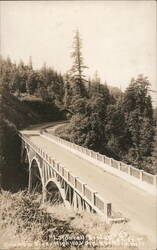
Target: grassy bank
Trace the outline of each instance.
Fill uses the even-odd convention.
[[[140,236],[136,236],[129,232],[126,224],[118,224],[108,225],[102,222],[101,218],[96,215],[90,214],[83,212],[75,212],[71,209],[67,209],[62,205],[53,206],[48,203],[43,206],[40,202],[40,194],[29,194],[25,191],[12,194],[3,190],[0,196],[0,247],[10,249],[10,247],[19,246],[24,249],[35,246],[40,247],[44,247],[48,246],[52,249],[68,248],[75,249],[79,246],[83,249],[92,249],[96,248],[101,249],[119,249],[123,250],[138,249],[136,244]],[[131,246],[124,246],[124,242]]]

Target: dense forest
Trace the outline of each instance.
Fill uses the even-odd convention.
[[[9,162],[9,156],[14,155],[11,151],[16,141],[14,137],[17,129],[22,128],[30,124],[39,122],[65,119],[65,116],[70,121],[65,130],[60,132],[62,137],[78,144],[127,163],[155,174],[157,161],[156,150],[155,146],[157,139],[157,132],[156,128],[157,118],[157,110],[153,108],[150,93],[150,83],[147,77],[140,75],[132,79],[124,93],[118,88],[112,87],[106,83],[103,83],[97,73],[91,78],[87,79],[86,72],[87,67],[84,63],[84,59],[82,55],[82,43],[78,30],[74,37],[73,46],[73,50],[71,54],[73,61],[72,67],[63,75],[45,64],[38,70],[33,68],[31,57],[27,66],[22,60],[17,64],[9,58],[5,59],[1,56],[0,59],[0,161],[1,183],[3,183],[3,173]],[[9,150],[8,145],[11,145]]]
[[[17,65],[11,62],[9,58],[6,60],[0,57],[0,126],[0,187],[7,189],[17,190],[21,184],[22,177],[22,173],[20,163],[20,141],[17,132],[18,129],[22,129],[32,124],[52,121],[61,120],[65,119],[64,112],[56,105],[54,101],[48,97],[48,90],[45,95],[44,89],[38,89],[41,93],[40,95],[36,94],[32,88],[31,90],[30,79],[31,79],[32,86],[35,86],[35,81],[32,75],[36,78],[39,72],[34,71],[32,67],[24,64],[25,63],[21,62]],[[57,76],[59,80],[57,83],[60,84],[60,79],[63,79],[52,70],[54,77]],[[44,77],[45,72],[42,74],[41,72],[41,77]],[[57,93],[54,94],[57,100]],[[41,83],[41,88],[45,88],[42,85]],[[58,100],[60,97],[58,93]]]

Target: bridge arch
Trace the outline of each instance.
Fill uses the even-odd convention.
[[[45,181],[44,171],[42,171],[43,167],[40,162],[36,156],[34,156],[31,161],[30,163],[29,172],[29,183],[28,188],[29,192],[34,191],[38,191],[36,192],[42,193],[43,198],[42,196],[43,201],[45,201],[47,200],[54,204],[61,204],[63,203],[66,207],[70,207],[70,204],[68,200],[66,200],[66,193],[64,188],[62,188],[61,183],[54,177],[52,177]]]
[[[70,207],[70,204],[68,200],[66,200],[66,193],[64,188],[62,188],[60,183],[54,178],[50,178],[45,184],[45,188],[47,193],[47,200],[48,200],[53,203],[58,204],[59,204],[63,203],[66,207]]]
[[[31,159],[30,164],[30,168],[29,169],[30,171],[33,166],[33,162],[35,162],[39,170],[41,176],[42,178],[42,175],[40,163],[37,157],[35,156]]]

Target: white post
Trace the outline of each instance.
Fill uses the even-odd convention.
[[[131,171],[130,170],[131,166],[130,165],[126,165],[128,166],[128,175],[130,175]]]
[[[99,153],[95,152],[96,160],[98,160],[98,154]]]
[[[142,182],[143,178],[143,174],[144,170],[140,170],[140,179]]]

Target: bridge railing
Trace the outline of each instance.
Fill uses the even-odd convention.
[[[19,135],[26,144],[30,146],[33,150],[45,160],[54,171],[67,181],[69,185],[71,185],[72,188],[76,190],[76,191],[82,198],[86,200],[89,205],[99,214],[106,217],[107,218],[111,217],[111,203],[108,201],[106,201],[96,192],[74,175],[58,162],[50,156],[43,150],[35,145],[34,143],[30,141],[28,136],[26,136],[23,134],[19,133]],[[77,145],[73,146],[82,151],[85,149]],[[68,146],[72,144],[70,143],[65,141],[66,145],[68,144]],[[45,177],[46,181],[48,179],[47,172]],[[53,173],[50,170],[49,173]],[[91,150],[86,149],[89,151]]]
[[[118,175],[118,172],[123,174],[120,175],[127,179],[127,176],[133,179],[134,181],[132,182],[136,182],[136,180],[144,184],[149,184],[147,185],[151,186],[156,189],[157,185],[157,175],[153,175],[129,165],[126,164],[120,161],[115,160],[106,156],[84,147],[77,145],[71,142],[65,140],[54,135],[50,134],[45,131],[42,131],[41,133],[46,136],[54,140],[54,141],[66,146],[70,148],[71,149],[78,151],[86,156],[105,164],[106,165],[110,167],[116,171],[115,173]]]

